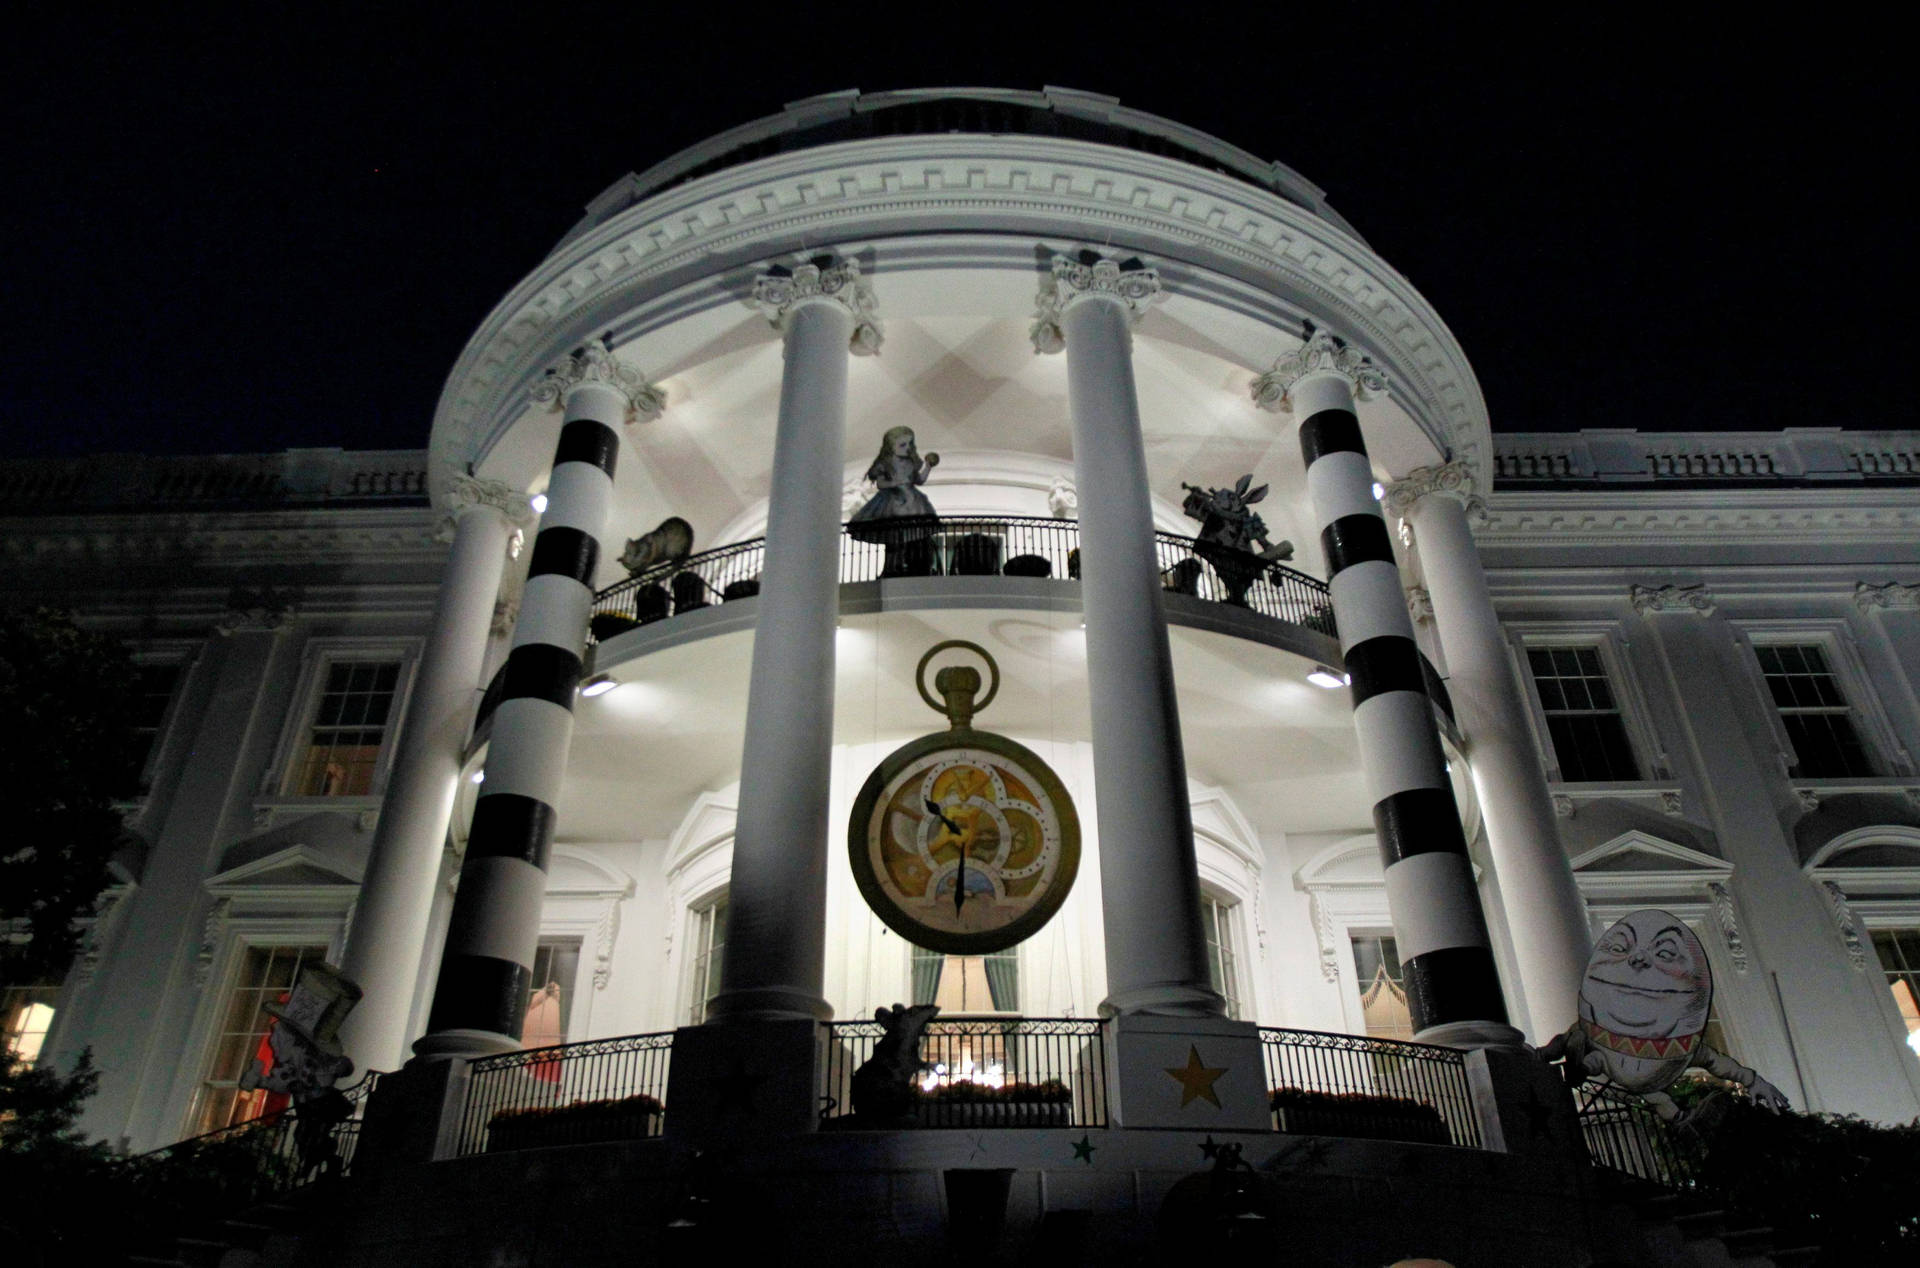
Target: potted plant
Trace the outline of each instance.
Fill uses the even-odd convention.
[[[1276,1130],[1289,1133],[1440,1144],[1452,1143],[1448,1125],[1435,1107],[1422,1101],[1360,1093],[1329,1093],[1285,1086],[1269,1092]]]
[[[641,622],[637,619],[621,613],[604,611],[594,613],[590,619],[590,629],[595,639],[604,642],[620,634],[637,627]]]
[[[643,1138],[657,1134],[664,1109],[661,1101],[645,1093],[628,1097],[574,1102],[563,1106],[518,1108],[499,1111],[489,1121],[487,1152],[493,1152]]]

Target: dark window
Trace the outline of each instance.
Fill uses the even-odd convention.
[[[689,1024],[698,1025],[705,1021],[709,1005],[721,988],[728,913],[728,899],[725,893],[692,913],[693,924]]]
[[[1596,647],[1529,648],[1528,658],[1548,727],[1553,753],[1562,779],[1569,782],[1638,780],[1640,776],[1621,713]]]
[[[294,794],[306,796],[346,796],[370,794],[401,669],[396,662],[337,662],[327,667],[325,681],[299,762]]]
[[[1830,667],[1820,645],[1761,644],[1754,647],[1770,694],[1798,760],[1789,773],[1801,778],[1843,778],[1874,774],[1852,719],[1851,710]]]

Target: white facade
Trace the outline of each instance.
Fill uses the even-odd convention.
[[[486,320],[453,371],[427,452],[162,461],[110,493],[104,464],[8,464],[12,514],[0,527],[11,594],[69,606],[149,659],[180,662],[124,869],[58,999],[43,1055],[63,1064],[88,1045],[105,1073],[88,1126],[139,1149],[208,1125],[231,1004],[263,948],[321,948],[371,988],[350,1038],[363,1065],[392,1069],[424,1034],[475,799],[500,780],[501,715],[472,719],[539,596],[524,582],[550,472],[561,421],[543,378],[604,332],[615,369],[592,371],[627,403],[593,588],[620,582],[619,542],[682,515],[702,551],[780,534],[799,506],[844,517],[886,428],[905,423],[942,462],[924,488],[943,516],[1093,524],[1092,488],[1122,489],[1126,474],[1088,461],[1080,383],[1132,374],[1144,488],[1126,509],[1146,531],[1191,537],[1180,484],[1271,483],[1261,514],[1309,578],[1329,573],[1293,416],[1272,412],[1271,366],[1302,349],[1303,318],[1350,341],[1387,380],[1357,411],[1419,642],[1452,696],[1440,723],[1511,1022],[1538,1043],[1565,1025],[1590,934],[1626,910],[1662,905],[1694,922],[1713,957],[1725,1041],[1803,1107],[1905,1121],[1920,1113],[1920,1071],[1874,934],[1920,929],[1920,433],[1803,429],[1780,434],[1492,434],[1471,368],[1436,313],[1296,176],[1184,133],[1185,159],[1080,138],[942,133],[833,139],[728,164],[729,139],[622,184]],[[896,745],[944,724],[916,699],[911,669],[932,643],[964,637],[992,650],[1007,683],[980,721],[1048,759],[1080,807],[1087,853],[1065,908],[1019,951],[1013,1012],[1090,1017],[1112,998],[1116,918],[1143,941],[1189,916],[1103,893],[1101,800],[1145,798],[1172,814],[1179,792],[1098,779],[1116,736],[1093,725],[1096,692],[1137,717],[1169,676],[1181,744],[1136,744],[1132,762],[1178,753],[1213,982],[1243,1021],[1357,1033],[1391,1013],[1359,971],[1420,895],[1389,897],[1372,813],[1381,777],[1346,696],[1307,677],[1341,662],[1341,644],[1314,626],[1175,592],[1115,657],[1145,657],[1164,628],[1166,668],[1091,675],[1087,647],[1113,625],[1086,586],[1055,576],[927,575],[836,583],[831,682],[802,683],[832,705],[797,721],[750,709],[750,682],[822,630],[771,589],[672,616],[600,642],[585,669],[619,685],[574,703],[570,745],[549,746],[556,826],[536,920],[559,1001],[530,1022],[544,1043],[667,1030],[702,1019],[743,799],[770,780],[824,813],[824,900],[791,918],[823,934],[818,990],[836,1017],[855,1017],[913,995],[912,951],[864,908],[845,859],[848,809],[866,773]],[[1155,270],[1158,287],[1104,361],[1051,355],[1045,260],[1086,250]],[[791,401],[808,355],[754,280],[821,254],[856,264],[872,301],[845,321],[842,393]],[[258,478],[167,505],[165,477],[242,469]],[[1782,714],[1768,671],[1838,695]],[[1837,717],[1858,737],[1844,773],[1815,775]],[[855,109],[841,96],[800,105],[783,127],[823,126]],[[328,694],[387,699],[385,721],[360,727]],[[1060,109],[1127,114],[1076,94],[1055,94]],[[807,539],[821,560],[841,558],[831,532]]]

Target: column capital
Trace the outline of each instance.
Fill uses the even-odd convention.
[[[546,377],[534,385],[531,394],[536,401],[548,402],[552,410],[564,409],[574,392],[584,387],[595,386],[611,389],[622,397],[626,405],[626,421],[630,423],[651,421],[659,416],[667,403],[666,393],[613,354],[603,336],[588,341],[547,372]]]
[[[1386,508],[1397,517],[1405,518],[1421,500],[1431,496],[1446,497],[1456,502],[1475,520],[1484,520],[1486,513],[1484,501],[1474,493],[1474,472],[1471,465],[1459,459],[1439,465],[1415,468],[1404,477],[1387,485],[1383,499]]]
[[[1131,321],[1137,323],[1148,307],[1164,293],[1158,272],[1137,258],[1118,261],[1090,252],[1082,252],[1077,259],[1057,254],[1052,257],[1050,274],[1043,278],[1036,299],[1036,316],[1029,335],[1037,353],[1057,353],[1066,346],[1060,320],[1067,309],[1082,299],[1096,298],[1118,303],[1127,310]]]
[[[1251,387],[1252,398],[1262,409],[1284,413],[1292,413],[1291,390],[1296,383],[1310,375],[1332,374],[1346,379],[1357,400],[1367,400],[1388,391],[1385,373],[1356,348],[1328,331],[1316,328],[1309,321],[1303,345],[1277,359],[1272,369],[1256,378]]]
[[[1407,588],[1406,592],[1407,604],[1410,618],[1417,624],[1431,624],[1434,619],[1434,610],[1430,593],[1425,586],[1415,585]]]
[[[1651,587],[1636,584],[1629,587],[1630,602],[1636,611],[1645,616],[1666,612],[1694,613],[1703,616],[1710,616],[1716,609],[1716,600],[1706,584],[1674,585]]]
[[[823,255],[791,268],[775,264],[754,280],[752,302],[763,311],[775,328],[784,331],[791,313],[807,303],[837,303],[852,315],[855,324],[849,345],[854,355],[877,355],[884,337],[877,321],[877,301],[856,260],[840,260]]]
[[[1880,585],[1858,582],[1855,587],[1853,599],[1855,606],[1864,613],[1877,609],[1915,611],[1920,609],[1920,584],[1908,584],[1890,582]]]
[[[439,540],[451,540],[456,522],[469,510],[483,507],[492,509],[501,514],[510,526],[523,529],[532,523],[531,505],[526,494],[503,482],[456,473],[450,480],[447,499],[448,513],[442,522],[438,534]]]
[[[269,587],[256,591],[237,587],[229,596],[227,611],[214,622],[214,630],[221,638],[247,632],[268,632],[283,635],[290,627],[297,609],[294,592]]]

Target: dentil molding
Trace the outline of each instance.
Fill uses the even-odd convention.
[[[659,417],[667,402],[666,393],[648,382],[640,373],[614,355],[603,337],[587,341],[547,372],[546,377],[531,387],[533,400],[547,403],[552,411],[563,410],[572,394],[584,386],[601,386],[615,391],[625,402],[627,423],[651,421]]]
[[[1658,587],[1651,587],[1634,584],[1629,587],[1629,597],[1633,608],[1643,616],[1668,612],[1690,613],[1702,616],[1711,615],[1716,609],[1715,599],[1710,589],[1704,584],[1677,585],[1671,584]]]
[[[1327,330],[1310,328],[1301,346],[1277,359],[1272,369],[1255,379],[1250,389],[1253,400],[1261,409],[1282,413],[1292,413],[1291,387],[1309,374],[1331,373],[1346,379],[1357,400],[1369,400],[1388,391],[1386,374],[1357,348]]]
[[[807,302],[832,302],[844,308],[853,317],[854,325],[848,348],[855,355],[878,355],[884,337],[877,321],[877,301],[855,260],[836,261],[830,256],[821,256],[792,268],[776,265],[755,279],[752,302],[764,312],[775,329],[784,332],[792,312]]]

